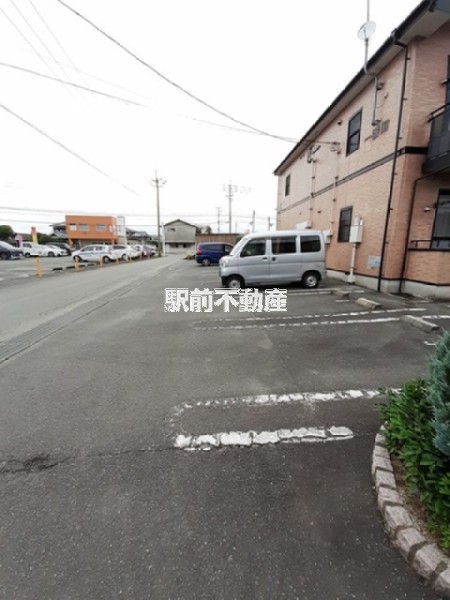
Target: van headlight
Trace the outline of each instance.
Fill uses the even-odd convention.
[[[229,258],[227,257],[222,257],[219,262],[219,265],[223,267],[227,266],[229,262]]]

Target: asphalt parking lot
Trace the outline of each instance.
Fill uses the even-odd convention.
[[[64,313],[64,321],[48,321],[3,346],[17,352],[1,364],[0,459],[5,460],[0,510],[6,517],[0,525],[1,577],[6,597],[39,598],[168,598],[233,600],[243,598],[336,598],[431,600],[434,596],[419,580],[387,538],[377,509],[370,469],[375,435],[381,425],[375,405],[382,400],[379,387],[397,387],[405,380],[421,375],[438,332],[424,332],[401,319],[405,314],[419,314],[445,328],[450,321],[449,304],[380,294],[328,279],[315,291],[289,285],[285,311],[241,311],[235,305],[226,312],[224,303],[214,304],[210,313],[195,302],[189,310],[164,310],[172,294],[217,289],[216,302],[223,295],[216,266],[206,268],[174,257],[74,276],[70,273],[7,288],[6,311],[17,312],[18,297],[29,298],[33,289],[41,290],[41,304],[67,290],[76,307]],[[380,306],[372,311],[357,303],[362,296],[377,300]],[[39,459],[36,470],[26,471],[32,457]],[[67,309],[65,295],[57,302]]]

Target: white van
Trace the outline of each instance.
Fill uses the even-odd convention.
[[[220,258],[219,271],[223,285],[233,289],[238,289],[258,284],[265,285],[301,282],[304,287],[315,288],[325,275],[325,248],[323,232],[315,230],[286,230],[264,233],[255,233],[244,236],[233,248],[228,256]]]

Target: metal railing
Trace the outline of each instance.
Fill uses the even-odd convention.
[[[429,249],[438,250],[450,250],[450,237],[446,238],[436,238],[425,240],[411,240],[409,243],[408,249],[419,250],[431,250]]]

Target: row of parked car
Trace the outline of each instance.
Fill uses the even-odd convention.
[[[74,251],[67,243],[38,244],[31,242],[23,242],[20,247],[16,247],[4,241],[0,241],[0,260],[17,259],[31,257],[58,257],[71,255],[75,261],[82,261],[91,262],[101,260],[106,263],[117,259],[124,260],[130,260],[142,257],[150,257],[156,255],[156,250],[153,246],[139,245],[123,245],[119,244],[109,245],[97,244],[89,245]]]
[[[84,247],[72,253],[73,260],[79,262],[97,262],[101,261],[104,263],[120,260],[131,260],[139,258],[148,258],[156,255],[156,250],[154,246],[140,245],[127,245],[115,244],[111,245],[99,244],[93,244]]]

